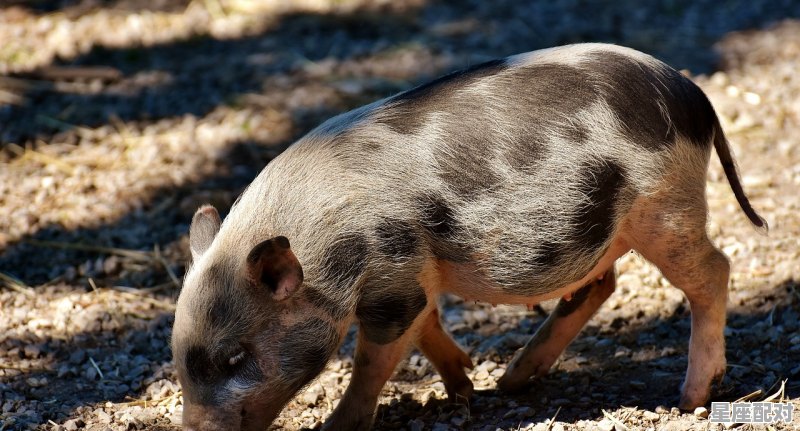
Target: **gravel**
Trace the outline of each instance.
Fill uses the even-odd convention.
[[[261,167],[291,142],[327,117],[385,96],[455,68],[508,54],[577,41],[611,41],[641,49],[687,71],[712,99],[737,155],[747,193],[772,226],[768,237],[754,232],[739,209],[713,156],[708,189],[711,238],[732,260],[727,338],[729,370],[714,400],[733,401],[761,389],[754,401],[779,392],[800,411],[800,167],[800,20],[800,1],[759,2],[724,0],[601,3],[570,0],[524,4],[512,1],[335,1],[250,2],[242,0],[42,0],[27,2],[13,0],[0,7],[0,78],[0,315],[0,429],[177,430],[182,406],[168,342],[175,299],[188,256],[186,233],[193,210],[208,201],[226,210]],[[450,429],[505,430],[722,429],[707,420],[708,410],[682,414],[675,407],[686,364],[690,312],[685,297],[639,256],[630,253],[618,262],[618,289],[546,376],[518,396],[496,392],[496,383],[516,349],[523,345],[554,304],[546,303],[531,312],[522,307],[467,303],[455,297],[443,297],[445,326],[469,353],[476,367],[468,373],[478,391],[468,407],[448,404],[443,384],[426,358],[413,351],[382,391],[375,429],[446,430]],[[353,333],[321,376],[287,406],[274,428],[318,428],[337,403],[352,375]],[[774,429],[794,429],[800,422],[797,414],[793,425],[776,424]]]

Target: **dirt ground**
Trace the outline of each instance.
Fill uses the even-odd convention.
[[[0,430],[88,430],[178,429],[182,407],[168,343],[176,294],[189,257],[186,236],[191,215],[199,205],[209,201],[225,211],[261,168],[292,141],[328,117],[407,88],[448,71],[491,58],[580,40],[614,42],[646,51],[687,72],[709,95],[731,140],[752,203],[771,224],[768,236],[756,232],[741,213],[714,156],[708,178],[711,237],[732,260],[727,340],[728,372],[715,401],[782,399],[800,408],[800,46],[800,1],[696,0],[594,2],[578,0],[544,2],[308,0],[286,1],[212,0],[12,0],[0,2],[0,405]],[[675,407],[685,368],[690,319],[687,300],[642,258],[632,254],[618,261],[618,289],[550,372],[521,395],[497,393],[495,380],[554,304],[527,311],[524,307],[465,303],[456,298],[443,298],[443,321],[477,366],[469,373],[478,390],[469,408],[447,404],[443,384],[425,358],[413,351],[382,392],[375,429],[574,430],[716,430],[724,426],[710,423],[703,412],[680,413]],[[350,379],[353,343],[352,333],[323,374],[288,405],[273,428],[316,428],[333,409]],[[741,429],[800,429],[800,412],[791,424],[729,425]]]

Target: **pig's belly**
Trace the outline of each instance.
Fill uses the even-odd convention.
[[[509,289],[491,282],[487,277],[482,277],[473,263],[457,263],[440,260],[435,263],[435,270],[440,281],[438,284],[440,291],[435,293],[451,293],[459,296],[467,300],[481,301],[496,304],[534,304],[551,299],[559,298],[569,294],[597,278],[608,270],[616,260],[631,249],[623,239],[619,238],[614,240],[606,251],[597,262],[583,277],[576,281],[567,283],[562,286],[555,286],[538,289],[534,286],[531,291],[536,292],[532,295],[522,294],[514,289]]]

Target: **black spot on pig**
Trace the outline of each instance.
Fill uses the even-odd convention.
[[[338,345],[339,337],[335,329],[326,321],[316,318],[312,318],[288,328],[287,335],[279,342],[280,350],[279,372],[282,376],[296,385],[304,385],[320,374]]]
[[[450,130],[446,138],[450,143],[436,148],[434,156],[439,168],[438,175],[449,188],[462,198],[471,199],[490,189],[499,183],[501,179],[497,174],[492,171],[488,162],[490,155],[490,140],[493,136],[491,131],[481,130],[481,121],[476,118],[477,124]]]
[[[345,288],[350,287],[363,272],[365,267],[366,257],[368,253],[368,246],[366,238],[363,234],[357,233],[349,233],[341,236],[330,245],[323,255],[321,269],[321,276],[324,282]]]
[[[251,354],[245,350],[242,358],[234,364],[230,364],[230,358],[242,352],[242,347],[237,344],[230,344],[213,352],[209,351],[206,347],[197,345],[189,347],[186,352],[184,359],[185,368],[189,381],[183,384],[194,386],[195,390],[186,392],[194,397],[193,402],[214,403],[219,402],[221,394],[215,387],[224,385],[226,380],[234,380],[241,385],[254,385],[262,381],[264,377],[259,365]]]
[[[219,295],[213,299],[208,310],[208,321],[211,327],[215,329],[221,329],[230,328],[237,324],[239,314],[237,304],[235,299],[228,295]]]
[[[413,134],[423,127],[427,114],[441,110],[451,111],[457,107],[449,103],[459,90],[472,84],[483,78],[497,74],[508,68],[505,59],[498,59],[475,65],[463,70],[456,71],[394,96],[387,101],[387,109],[381,121],[397,133],[406,134]]]
[[[510,80],[517,82],[524,82],[524,87],[510,86],[506,88],[510,100],[520,116],[531,120],[534,126],[550,126],[563,124],[577,112],[590,106],[601,97],[598,88],[599,82],[594,76],[586,71],[573,66],[555,63],[546,63],[521,66],[513,69],[508,75]]]
[[[507,144],[506,149],[501,155],[511,168],[523,172],[532,173],[533,169],[538,163],[546,158],[547,152],[548,138],[539,130],[534,129],[517,136]]]
[[[502,155],[513,169],[525,172],[535,168],[538,162],[546,158],[549,146],[554,145],[553,140],[557,138],[568,145],[577,146],[585,145],[590,135],[587,126],[571,120],[579,111],[587,109],[600,98],[597,79],[585,71],[572,66],[553,63],[547,64],[524,65],[513,69],[505,75],[509,81],[509,85],[498,91],[503,91],[509,108],[503,113],[523,125],[512,131],[510,139]]]
[[[427,304],[427,300],[424,290],[418,285],[413,285],[406,288],[396,288],[387,290],[379,289],[372,289],[367,285],[356,309],[356,315],[360,323],[360,329],[369,341],[379,344],[387,344],[399,338],[411,325],[416,318],[424,309]]]
[[[574,312],[587,300],[592,288],[592,282],[575,291],[572,295],[572,298],[568,301],[560,299],[554,311],[557,316],[566,316]]]
[[[563,251],[560,245],[550,241],[547,241],[535,246],[535,253],[534,257],[525,262],[529,266],[533,267],[542,272],[554,267],[558,264],[560,256],[562,255]]]
[[[202,346],[192,346],[187,349],[185,357],[185,366],[188,378],[193,382],[201,385],[213,383],[217,378],[215,371],[215,367],[207,349]]]
[[[658,150],[673,144],[677,133],[687,138],[692,142],[700,146],[709,146],[716,118],[713,108],[705,95],[695,84],[675,70],[663,64],[653,67],[621,54],[607,51],[587,54],[589,63],[596,68],[607,82],[602,88],[607,101],[631,141],[651,150]]]
[[[378,240],[377,248],[380,252],[396,261],[401,261],[409,259],[416,254],[419,240],[413,226],[408,222],[395,219],[384,219],[375,229],[375,234]]]
[[[587,199],[582,206],[577,207],[572,217],[575,233],[571,238],[575,245],[583,249],[592,250],[600,249],[606,242],[613,231],[616,212],[620,203],[625,196],[624,189],[626,185],[625,173],[622,167],[611,161],[589,164],[584,164],[580,169],[579,193]]]
[[[328,296],[318,289],[309,286],[303,289],[303,295],[306,300],[315,307],[319,308],[331,316],[334,320],[343,320],[349,313],[348,307],[344,304],[341,304],[339,301]]]
[[[589,138],[589,130],[584,124],[576,123],[570,123],[559,130],[562,137],[567,141],[571,143],[576,146],[582,146],[586,144]]]
[[[463,262],[469,260],[469,251],[463,243],[461,238],[464,233],[463,228],[456,219],[451,208],[442,198],[434,196],[425,196],[419,201],[420,221],[427,234],[428,245],[435,256],[440,259],[458,262]]]

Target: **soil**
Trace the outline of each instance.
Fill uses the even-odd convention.
[[[175,300],[189,256],[186,236],[192,212],[208,201],[225,211],[265,164],[298,137],[331,116],[479,61],[566,43],[590,41],[617,42],[648,52],[687,72],[709,95],[732,143],[751,202],[771,224],[768,236],[754,230],[742,214],[714,156],[708,176],[709,233],[732,261],[727,334],[728,373],[714,396],[714,401],[761,400],[774,395],[800,409],[800,76],[800,1],[679,0],[652,2],[623,0],[607,4],[577,0],[542,2],[309,0],[266,2],[239,0],[11,0],[0,4],[0,321],[0,430],[88,430],[178,429],[182,404],[168,345]],[[508,395],[495,390],[496,379],[554,304],[528,311],[524,307],[466,303],[455,297],[442,298],[444,324],[477,364],[470,374],[478,391],[468,407],[447,403],[443,385],[426,358],[413,351],[382,392],[375,429],[575,430],[768,428],[744,424],[711,424],[703,411],[684,413],[675,408],[685,368],[690,323],[688,301],[647,262],[633,253],[618,261],[618,289],[545,377],[532,383],[527,393]],[[351,377],[353,341],[352,333],[323,374],[287,406],[273,429],[317,428],[333,409]],[[768,429],[799,429],[800,413],[792,424],[775,423]]]

